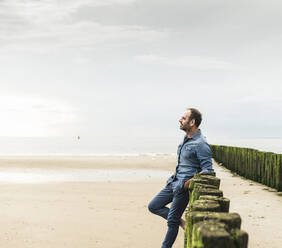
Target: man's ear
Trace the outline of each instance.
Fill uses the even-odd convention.
[[[195,119],[192,119],[189,124],[191,125],[189,126],[194,126],[195,124]]]

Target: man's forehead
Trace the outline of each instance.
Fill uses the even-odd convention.
[[[190,116],[191,115],[191,111],[190,110],[186,110],[184,114],[184,118],[185,116],[186,118]]]

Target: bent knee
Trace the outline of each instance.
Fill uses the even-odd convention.
[[[179,226],[180,224],[180,219],[176,218],[168,218],[167,221],[167,226],[170,227],[174,228]]]
[[[148,204],[148,209],[150,212],[155,214],[157,211],[158,210],[155,205],[151,202]]]

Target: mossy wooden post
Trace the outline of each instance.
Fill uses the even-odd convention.
[[[235,155],[234,153],[235,161],[234,171],[237,171],[239,163],[238,149],[236,146],[234,149]]]
[[[254,181],[258,181],[257,182],[259,181],[259,176],[258,161],[258,151],[256,150],[254,150],[254,168],[255,166],[254,173]]]
[[[193,208],[199,210],[220,211],[222,207],[221,206],[218,201],[206,200],[201,200],[200,202],[196,203],[195,203],[199,198],[202,195],[210,195],[222,197],[223,196],[223,192],[219,190],[218,190],[220,183],[220,179],[215,177],[213,172],[213,175],[201,174],[195,174],[189,185],[189,190],[190,194],[188,208],[189,209]],[[187,227],[185,231],[185,236],[184,241],[186,247],[187,239],[188,235],[187,230],[191,230],[191,228]],[[188,210],[191,211],[193,210]]]
[[[273,172],[274,176],[273,175],[274,179],[274,189],[275,187],[278,191],[279,189],[279,161],[280,163],[279,159],[279,155],[277,154],[273,155],[275,156],[275,160]]]
[[[244,161],[243,166],[244,164],[243,169],[243,175],[245,178],[247,174],[248,160],[248,150],[246,149],[242,149],[243,155],[243,159]]]
[[[193,226],[192,237],[192,243],[191,248],[223,248],[227,247],[230,248],[234,248],[231,238],[229,234],[225,229],[225,224],[223,223],[212,221],[207,221],[205,222],[200,222],[196,224]]]
[[[186,223],[187,229],[186,227],[185,233],[187,238],[186,243],[184,247],[186,248],[190,248],[195,247],[195,242],[193,247],[192,243],[193,237],[193,232],[195,224],[199,223],[204,221],[206,224],[206,221],[213,221],[223,223],[225,224],[225,231],[229,233],[228,235],[229,235],[232,241],[232,245],[234,245],[230,247],[242,248],[243,247],[247,247],[247,246],[246,242],[243,242],[241,237],[238,236],[240,232],[239,233],[241,226],[241,218],[239,214],[235,213],[227,213],[215,212],[201,211],[203,212],[197,211],[190,211],[186,212]],[[244,246],[240,245],[238,245],[242,243],[246,244]],[[210,246],[203,246],[205,248]]]
[[[245,161],[245,156],[244,149],[240,148],[241,160],[241,164],[239,168],[238,174],[240,175],[244,175],[244,171]]]
[[[209,182],[206,184],[213,185],[218,189],[219,189],[220,185],[220,179],[214,176],[203,174],[205,175],[198,175],[194,178],[199,178],[203,180],[207,180]]]
[[[271,182],[270,186],[271,185],[270,187],[275,188],[276,184],[276,173],[275,175],[276,170],[275,172],[276,166],[276,154],[272,153],[271,156],[271,174],[270,179],[271,177]]]
[[[272,167],[273,163],[272,158],[272,153],[269,153],[268,156],[268,175],[267,179],[268,183],[267,185],[270,187],[273,187],[271,186],[272,184]]]
[[[248,242],[248,234],[242,230],[236,229],[234,230],[230,229],[226,223],[221,222],[214,220],[208,220],[206,221],[202,221],[197,223],[193,226],[192,235],[192,243],[191,248],[247,248]]]
[[[223,192],[221,190],[210,188],[204,187],[206,188],[197,188],[190,193],[189,205],[191,205],[194,201],[198,200],[201,195],[210,195],[222,197],[223,196]]]
[[[265,166],[264,184],[268,186],[269,186],[269,162],[270,164],[269,157],[269,153],[266,153],[265,156],[264,164]]]
[[[256,181],[256,152],[253,148],[251,151],[251,169],[250,174],[251,172],[251,178],[249,179],[254,180]]]
[[[250,164],[249,160],[250,162],[250,155],[249,148],[247,148],[246,153],[247,151],[246,156],[246,170],[245,177],[249,179],[250,177],[249,176]]]
[[[262,152],[260,152],[260,174],[261,172],[260,181],[263,185],[264,183],[265,169],[264,160],[265,154]]]
[[[212,200],[207,200],[203,199],[205,200],[197,200],[190,205],[192,206],[189,206],[189,211],[207,211],[216,212],[220,212],[221,210],[220,204],[216,201]]]
[[[278,165],[278,185],[277,187],[278,191],[282,191],[282,154],[279,154],[278,157],[279,157],[278,162],[279,160]]]
[[[228,198],[215,196],[207,195],[203,195],[199,197],[199,200],[213,200],[219,203],[220,207],[220,212],[224,212],[228,213],[229,211],[230,204],[230,200]]]
[[[255,181],[257,181],[258,183],[260,176],[259,171],[260,173],[258,159],[259,159],[258,155],[259,151],[257,150],[255,150],[255,172],[256,176],[255,177]]]
[[[235,247],[238,248],[247,248],[248,246],[248,233],[243,230],[236,229],[235,232],[231,233],[234,235],[232,235],[234,240]]]
[[[198,200],[201,195],[208,195],[223,196],[223,195],[222,191],[218,190],[220,183],[220,179],[215,177],[216,176],[196,174],[189,184],[189,190],[190,194],[189,201],[189,207],[194,201]]]

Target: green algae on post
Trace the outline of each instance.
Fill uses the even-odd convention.
[[[215,196],[209,195],[203,195],[199,197],[199,200],[213,200],[218,202],[220,206],[221,210],[221,212],[227,212],[225,213],[229,212],[230,202],[230,200],[228,198]]]
[[[196,174],[189,185],[189,190],[190,198],[188,206],[185,213],[186,225],[184,235],[184,248],[226,248],[224,247],[233,248],[247,248],[248,240],[248,234],[244,231],[240,230],[241,224],[241,219],[238,213],[228,213],[229,211],[230,200],[223,197],[223,192],[219,189],[220,179],[212,175],[206,175]]]
[[[266,185],[270,187],[274,188],[278,191],[282,191],[282,154],[277,154],[270,152],[264,152],[254,149],[228,146],[210,145],[213,154],[213,158],[220,163],[225,167],[238,174],[249,179],[253,180]]]

